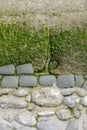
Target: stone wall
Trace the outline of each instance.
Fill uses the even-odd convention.
[[[48,0],[14,0],[0,0],[0,14],[1,16],[0,21],[11,22],[9,23],[17,21],[22,22],[26,21],[29,25],[29,26],[33,26],[38,28],[43,25],[50,26],[58,26],[58,27],[62,26],[64,29],[69,28],[72,26],[82,26],[83,24],[87,24],[87,1],[85,0],[65,0],[67,1],[61,0],[54,0],[56,1]]]
[[[0,79],[2,86],[0,89],[0,130],[87,130],[87,75],[75,75],[71,74],[67,75],[57,75],[59,76],[51,75],[43,75],[36,74],[35,75],[33,66],[30,62],[29,64],[25,64],[15,67],[13,64],[0,67]]]
[[[42,86],[51,86],[55,84],[58,86],[56,87],[63,88],[71,88],[75,86],[80,87],[82,87],[85,82],[86,82],[87,76],[87,75],[79,75],[69,74],[65,74],[55,75],[57,76],[47,73],[47,74],[45,73],[41,74],[43,73],[38,74],[40,73],[34,73],[34,69],[32,64],[31,63],[27,64],[19,65],[15,67],[13,64],[7,65],[0,67],[0,72],[1,86],[4,87],[14,88],[23,87],[35,87],[39,85]]]

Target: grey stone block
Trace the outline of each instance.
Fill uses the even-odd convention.
[[[58,76],[57,82],[57,86],[61,88],[65,88],[74,87],[75,85],[74,79],[74,75],[62,75]]]
[[[82,75],[76,75],[75,78],[75,84],[77,87],[81,87],[83,85],[84,81],[84,79]]]
[[[8,65],[0,67],[0,74],[3,75],[11,75],[15,73],[15,66],[13,64],[9,64],[11,65]]]
[[[19,79],[19,86],[24,87],[33,87],[37,85],[37,78],[34,76],[21,76]]]
[[[48,75],[50,76],[41,76],[39,80],[40,84],[40,85],[45,86],[52,86],[56,81],[56,77],[52,75]]]
[[[18,86],[18,77],[16,76],[5,76],[2,81],[2,87],[4,87],[17,88]]]
[[[84,78],[87,79],[87,75],[84,75]]]
[[[30,74],[34,73],[34,69],[31,63],[27,64],[25,64],[17,66],[17,74]]]

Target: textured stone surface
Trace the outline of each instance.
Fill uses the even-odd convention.
[[[75,118],[78,119],[80,118],[81,114],[81,112],[76,109],[75,108],[73,113]]]
[[[19,88],[21,89],[17,89],[14,93],[15,96],[22,97],[28,95],[28,89],[24,88]]]
[[[81,100],[82,106],[83,104],[86,108],[87,106],[87,96],[86,96]]]
[[[63,96],[67,96],[72,95],[75,91],[75,89],[73,88],[67,88],[65,89],[61,89],[61,92]]]
[[[79,128],[78,123],[74,120],[71,121],[70,120],[65,130],[79,130]]]
[[[60,89],[52,88],[46,87],[48,88],[43,88],[37,89],[32,91],[32,102],[33,102],[38,105],[42,106],[46,106],[51,107],[52,106],[56,106],[62,103],[62,100],[63,98],[59,90]]]
[[[0,97],[0,107],[2,108],[6,108],[6,109],[10,108],[17,109],[22,109],[27,107],[27,103],[25,102],[24,98],[20,98],[8,95],[9,96],[6,96]]]
[[[31,95],[26,96],[26,99],[24,99],[28,102],[31,102]]]
[[[75,78],[75,86],[80,87],[83,85],[84,81],[84,79],[82,75],[76,75]]]
[[[21,76],[19,79],[19,85],[22,87],[35,87],[37,84],[37,78],[34,76]]]
[[[1,87],[0,92],[0,96],[9,94],[10,90],[9,92],[9,89],[4,88],[2,89]]]
[[[87,91],[84,90],[86,89],[81,88],[77,88],[77,92],[76,92],[78,96],[83,97],[87,95]]]
[[[55,114],[55,112],[53,111],[41,111],[43,112],[38,112],[38,116],[50,116]]]
[[[36,125],[36,121],[35,116],[34,114],[28,111],[24,111],[26,112],[19,113],[15,118],[16,121],[21,124],[25,126],[35,126]]]
[[[48,75],[50,76],[41,76],[39,80],[40,84],[40,85],[45,86],[52,86],[56,81],[56,77],[52,75]]]
[[[6,75],[11,75],[15,73],[15,67],[12,63],[11,65],[8,65],[0,67],[0,74],[4,75],[8,74]]]
[[[65,88],[74,87],[75,85],[74,79],[74,75],[60,75],[59,77],[58,75],[57,82],[57,86],[61,88]]]
[[[2,87],[9,87],[7,88],[11,87],[9,88],[13,87],[11,88],[17,88],[18,86],[18,77],[16,76],[5,76],[2,81]]]
[[[30,74],[34,73],[34,69],[31,63],[27,64],[25,64],[17,66],[17,74]]]
[[[47,121],[42,121],[37,124],[37,126],[38,130],[62,130],[62,127],[57,120],[45,120]]]
[[[85,115],[83,120],[82,127],[83,129],[81,130],[87,130],[87,115]]]
[[[87,90],[87,81],[86,81],[83,86],[84,89]]]
[[[68,109],[61,109],[56,112],[56,113],[59,119],[65,121],[71,118],[72,116],[71,111]]]
[[[0,130],[13,130],[10,126],[2,123],[0,123]]]
[[[21,127],[16,130],[38,130],[36,128],[28,127]],[[13,130],[14,130],[14,129],[13,128]]]
[[[73,108],[76,104],[77,103],[81,102],[80,101],[80,99],[76,96],[67,96],[69,97],[65,97],[63,100],[64,104],[71,108]]]

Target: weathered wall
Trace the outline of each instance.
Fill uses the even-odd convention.
[[[27,21],[31,27],[31,25],[32,25],[39,28],[40,24],[42,25],[46,24],[45,25],[49,24],[49,26],[54,26],[56,25],[64,27],[62,28],[70,27],[72,25],[79,25],[81,26],[84,22],[84,24],[87,23],[87,1],[85,0],[65,0],[67,1],[61,0],[53,0],[55,1],[49,0],[4,0],[0,0],[0,9],[1,21],[11,22],[12,21],[20,21],[22,22]]]

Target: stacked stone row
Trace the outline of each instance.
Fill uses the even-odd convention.
[[[46,75],[38,77],[34,75],[34,69],[32,64],[30,63],[28,64],[26,64],[20,65],[16,67],[13,64],[0,67],[1,82],[1,86],[4,87],[10,87],[14,88],[21,87],[34,87],[38,85],[38,84],[42,86],[52,86],[54,84],[58,84],[56,85],[60,88],[65,88],[69,87],[70,88],[76,86],[81,87],[84,83],[87,78],[87,75],[75,75],[71,74],[67,75],[66,74],[62,75],[58,75],[56,78],[54,75]],[[39,82],[38,80],[39,77]]]

